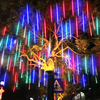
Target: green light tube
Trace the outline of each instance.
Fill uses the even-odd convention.
[[[19,29],[20,22],[18,21],[16,33],[16,35],[18,35]]]
[[[96,18],[96,27],[97,35],[99,35],[99,21],[97,16]]]
[[[17,57],[17,53],[16,51],[14,58],[14,67],[16,65]]]
[[[87,59],[86,54],[84,59],[85,69],[85,73],[88,74],[87,67]]]
[[[8,34],[6,39],[6,43],[5,48],[7,48],[7,46],[9,38],[9,34]]]
[[[1,46],[3,42],[3,37],[0,42],[0,46]]]
[[[21,43],[22,41],[20,40],[19,48],[18,55],[18,59],[20,55],[21,46]]]
[[[70,74],[68,70],[68,79],[69,83],[71,81],[70,78]]]
[[[28,47],[30,47],[30,31],[29,29],[28,36]]]
[[[18,87],[18,80],[16,83],[16,87]]]
[[[29,78],[29,83],[31,83],[31,72]]]
[[[27,70],[26,77],[26,85],[28,82],[28,72]]]
[[[97,85],[98,82],[97,77],[95,75],[95,81]]]
[[[7,64],[7,70],[8,70],[10,58],[10,54],[8,57]]]

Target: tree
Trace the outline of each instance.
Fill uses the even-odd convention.
[[[61,75],[64,79],[65,88],[66,90],[66,82],[65,77],[68,76],[66,77],[72,76],[72,79],[68,79],[69,82],[78,83],[76,84],[82,83],[77,80],[75,80],[75,76],[80,77],[82,77],[82,81],[85,80],[84,76],[88,77],[88,73],[92,73],[96,79],[98,76],[95,71],[92,72],[90,68],[87,68],[88,64],[87,63],[85,65],[86,69],[82,66],[85,66],[80,62],[78,62],[80,54],[82,58],[82,63],[83,63],[84,58],[86,63],[87,61],[87,60],[92,53],[97,54],[100,50],[99,46],[98,48],[99,42],[99,31],[97,27],[99,28],[98,23],[98,17],[95,19],[97,23],[97,26],[91,24],[95,22],[94,21],[93,14],[88,12],[91,11],[95,11],[92,9],[88,8],[89,11],[84,11],[85,7],[82,8],[80,12],[78,12],[78,7],[77,9],[71,8],[71,6],[67,7],[69,9],[65,8],[65,5],[72,4],[72,2],[75,7],[74,3],[78,5],[75,1],[73,2],[67,1],[67,4],[64,0],[61,4],[50,5],[50,13],[49,15],[49,10],[45,11],[44,10],[45,16],[44,14],[45,18],[41,15],[40,11],[46,7],[40,7],[39,11],[37,10],[31,9],[28,3],[22,13],[18,14],[16,14],[18,19],[20,14],[20,19],[16,25],[16,29],[12,29],[15,31],[9,31],[13,34],[5,36],[1,40],[1,49],[2,47],[1,53],[2,51],[1,58],[1,66],[3,66],[3,63],[4,51],[8,56],[5,57],[8,59],[7,71],[12,71],[13,76],[14,74],[14,79],[15,85],[18,84],[18,76],[21,75],[21,77],[25,77],[26,84],[27,83],[29,83],[29,87],[30,87],[31,79],[31,72],[37,67],[39,67],[39,83],[40,81],[42,70],[40,69],[46,70],[42,72],[44,73],[50,70],[54,71],[54,67],[57,66],[56,69],[58,69],[58,65],[62,70]],[[10,26],[6,28],[11,30],[12,23],[11,22],[12,19],[7,18],[8,22]],[[88,7],[88,2],[86,2],[82,1],[83,5],[84,6]],[[85,21],[83,22],[86,24],[81,23],[81,18],[84,17],[82,20],[86,18],[87,25]],[[5,27],[2,33],[4,35],[8,33],[6,29]],[[21,1],[17,3],[19,3],[19,7],[21,7],[23,1]],[[62,10],[63,13],[60,16],[60,12],[58,12],[58,10]],[[38,4],[37,8],[42,5],[38,1],[39,5]],[[12,12],[16,12],[15,9],[11,9]],[[53,9],[54,8],[56,8],[56,15]],[[86,83],[83,83],[83,88],[84,86],[85,88]],[[50,1],[48,0],[46,4],[50,3]],[[88,26],[86,31],[84,27]],[[96,70],[98,69],[93,67],[92,69]],[[92,59],[93,61],[94,57],[92,54]],[[95,31],[94,26],[96,27],[96,33]],[[67,11],[68,15],[64,12]],[[71,54],[70,55],[67,53],[71,52]],[[13,5],[16,5],[14,1]],[[55,15],[57,16],[53,16],[53,12]],[[94,63],[90,65],[94,66]],[[80,5],[82,4],[78,2]],[[6,6],[10,6],[8,5],[6,4]],[[63,3],[63,7],[61,6]],[[73,20],[73,24],[71,23]],[[74,26],[76,27],[72,27],[72,25]],[[13,47],[12,45],[14,45],[14,49]],[[89,55],[88,57],[87,59],[87,55]],[[18,64],[17,62],[19,62],[19,66]],[[65,71],[64,73],[64,69],[66,69]],[[15,19],[15,14],[14,17]],[[95,42],[93,41],[96,40]],[[23,75],[26,74],[25,76]]]

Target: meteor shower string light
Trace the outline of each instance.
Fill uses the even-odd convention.
[[[75,73],[75,66],[74,57],[74,53],[72,53],[72,65],[73,73]]]
[[[76,76],[77,80],[77,84],[79,84],[79,75]]]
[[[99,72],[100,70],[100,51],[99,53]]]
[[[66,21],[65,24],[65,30],[66,36],[66,40],[68,40],[68,26]]]
[[[76,37],[78,37],[78,20],[76,16]]]
[[[18,59],[20,55],[21,45],[22,40],[20,40],[19,48],[18,55]]]
[[[40,87],[40,84],[41,72],[39,68],[39,76],[38,83],[38,87]]]
[[[19,67],[20,71],[21,69],[22,61],[23,63],[22,57],[20,57]]]
[[[7,47],[7,46],[9,38],[9,33],[6,38],[5,50]]]
[[[34,35],[34,40],[33,40],[35,44],[36,42],[36,33],[35,24],[33,28],[35,30],[33,30],[34,32],[33,37]]]
[[[37,26],[37,30],[39,30],[39,14],[37,10],[36,11],[36,16]]]
[[[43,35],[44,34],[42,30],[42,46],[44,44]]]
[[[26,25],[25,27],[23,37],[24,39],[26,35]]]
[[[15,66],[13,64],[13,69],[12,74],[14,75],[15,70]]]
[[[31,83],[31,70],[30,72],[29,79],[29,83]]]
[[[56,33],[56,23],[54,23],[54,30],[55,40],[57,38]]]
[[[68,67],[70,70],[70,51],[68,47],[68,56],[69,58]]]
[[[44,76],[43,85],[46,86],[46,72],[44,70]]]
[[[3,86],[5,86],[6,82],[7,72],[5,72],[4,77],[4,82]]]
[[[99,35],[99,21],[97,16],[96,18],[96,27],[97,35]]]
[[[28,82],[28,71],[27,69],[26,76],[26,85]]]
[[[33,69],[33,78],[32,83],[35,83],[35,69]]]
[[[59,17],[58,8],[58,4],[56,2],[56,12],[57,24],[59,24],[59,18],[58,15]]]
[[[29,25],[29,7],[27,3],[27,22]]]
[[[28,36],[28,47],[30,47],[30,31],[29,29]]]
[[[46,20],[44,18],[44,29],[45,39],[47,39],[46,32]]]
[[[11,51],[13,44],[12,46],[13,41],[12,43],[13,39],[12,37],[10,40],[10,49]]]
[[[61,20],[61,28],[62,38],[62,42],[64,42],[64,39],[63,34],[64,36],[63,31],[63,24]]]
[[[92,72],[92,75],[95,75],[95,70],[94,61],[94,57],[92,53],[92,70],[91,68]]]
[[[91,13],[92,20],[94,31],[96,29],[94,20],[93,15],[93,13]]]
[[[22,29],[24,27],[24,23],[25,15],[23,15],[22,22]]]
[[[71,5],[72,3],[72,14],[74,17],[74,1],[72,0]]]
[[[85,73],[88,74],[87,63],[87,59],[86,54],[84,59],[85,69]]]
[[[17,72],[15,72],[15,80],[14,80],[16,84],[17,80]]]
[[[64,80],[64,87],[66,91],[66,80]]]
[[[27,34],[25,40],[25,45],[27,45]]]
[[[86,86],[86,80],[84,74],[82,76],[83,87],[85,88]]]
[[[73,84],[75,84],[75,77],[73,73]]]
[[[18,80],[16,83],[16,89],[18,86]]]
[[[12,55],[10,58],[9,66],[9,70],[10,72],[12,61]]]
[[[96,76],[95,75],[95,81],[97,85],[98,83],[98,81]]]
[[[16,32],[16,35],[18,35],[20,25],[20,21],[18,21]]]
[[[7,31],[7,27],[4,27],[3,34],[4,36],[6,31]]]
[[[69,22],[70,34],[70,40],[72,36],[72,28],[71,23],[71,19],[69,17]]]
[[[82,18],[83,28],[83,32],[85,32],[85,16],[83,11],[82,14]]]
[[[89,26],[90,34],[92,37],[92,30],[90,21],[89,20]]]
[[[50,14],[51,24],[53,21],[53,17],[52,14],[53,16],[52,11],[52,5],[50,5]]]
[[[14,93],[16,87],[14,85],[13,90]]]
[[[16,50],[17,52],[18,49],[18,43],[17,41]]]
[[[28,47],[30,47],[30,31],[29,29],[28,36]]]
[[[60,78],[60,68],[58,66],[57,73],[57,78]]]
[[[14,67],[16,65],[17,57],[17,51],[14,56]]]
[[[3,41],[3,37],[0,42],[0,47],[2,48]]]
[[[1,67],[3,64],[4,58],[4,54],[5,50],[4,48],[2,53],[1,60]]]
[[[79,75],[80,74],[80,70],[79,61],[79,55],[77,53],[77,74]]]
[[[86,6],[87,14],[87,18],[89,18],[89,12],[88,1],[86,1]]]
[[[22,63],[21,72],[21,79],[24,72],[24,62]]]
[[[7,70],[8,70],[10,58],[10,54],[8,57],[7,64]]]
[[[49,41],[49,45],[48,54],[48,59],[50,57],[51,45]]]
[[[65,1],[63,0],[63,16],[65,19]]]
[[[70,83],[71,80],[69,70],[68,73],[68,80]]]
[[[77,0],[77,14],[79,17],[79,0]]]

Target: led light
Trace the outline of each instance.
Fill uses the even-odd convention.
[[[46,20],[44,18],[44,28],[45,40],[47,38],[46,31]]]
[[[57,20],[57,24],[59,24],[59,20],[58,15],[59,15],[58,10],[58,4],[56,2],[56,14]]]
[[[29,8],[27,3],[27,22],[29,25]]]
[[[20,21],[18,21],[16,33],[17,36],[18,34],[20,25]]]
[[[77,0],[77,13],[79,17],[79,0]]]
[[[1,65],[3,65],[4,59],[4,54],[5,50],[4,48],[1,58]]]
[[[37,10],[36,9],[36,14],[37,26],[37,30],[39,30],[39,14]]]
[[[70,40],[72,36],[72,28],[71,23],[71,19],[69,17],[69,22],[70,34]]]
[[[25,15],[23,15],[22,24],[22,28],[24,25],[24,23]]]
[[[72,14],[74,17],[74,4],[73,0],[72,0],[71,5],[72,3]]]
[[[78,37],[78,20],[76,16],[76,37]]]
[[[88,74],[87,65],[87,59],[86,54],[84,59],[85,67],[85,73]]]
[[[64,0],[63,1],[63,16],[65,19],[65,4]]]
[[[67,22],[65,22],[65,30],[66,36],[66,40],[68,40],[68,29]]]
[[[30,47],[30,31],[29,29],[28,36],[28,47]]]
[[[52,11],[52,5],[50,5],[50,14],[51,22],[53,22]]]
[[[99,35],[99,21],[97,16],[96,18],[96,27],[97,35]]]

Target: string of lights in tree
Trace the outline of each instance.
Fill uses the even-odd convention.
[[[57,77],[59,78],[64,75],[64,67],[68,68],[67,73],[67,80],[64,80],[65,91],[67,82],[66,81],[72,82],[73,84],[77,84],[82,83],[83,87],[86,87],[88,74],[90,73],[94,76],[96,84],[97,82],[98,84],[98,68],[96,64],[96,59],[94,53],[89,56],[85,55],[83,60],[80,55],[80,54],[77,53],[68,46],[64,47],[64,43],[68,40],[72,40],[75,36],[77,38],[82,34],[86,34],[89,28],[89,32],[91,37],[92,37],[94,33],[96,36],[99,36],[99,19],[97,16],[94,20],[94,17],[89,7],[89,3],[88,1],[84,2],[84,3],[79,0],[71,0],[70,5],[68,10],[67,7],[67,3],[63,0],[62,4],[60,4],[56,3],[55,6],[51,5],[50,4],[49,15],[49,19],[44,18],[43,16],[38,10],[34,10],[34,13],[33,11],[29,5],[30,4],[26,4],[25,10],[23,12],[20,19],[17,24],[16,29],[15,36],[16,34],[16,37],[22,36],[21,37],[17,42],[17,37],[16,40],[13,36],[7,35],[5,35],[6,30],[7,32],[7,27],[4,27],[2,35],[3,35],[2,39],[0,41],[0,51],[2,51],[1,58],[1,66],[3,66],[6,53],[6,51],[10,51],[14,50],[15,53],[7,55],[7,60],[6,64],[7,68],[7,71],[11,71],[14,78],[15,85],[14,85],[13,89],[14,91],[17,86],[18,88],[18,76],[23,78],[25,74],[25,80],[26,84],[29,84],[29,90],[30,88],[30,83],[35,83],[37,73],[39,74],[38,77],[39,77],[38,82],[38,87],[40,87],[40,83],[44,82],[43,83],[43,85],[46,86],[46,73],[47,67],[49,64],[49,58],[51,57],[55,58],[56,57],[64,59],[65,63],[66,66],[62,66],[62,67],[55,66],[54,71],[57,72]],[[21,73],[20,76],[18,74],[15,66],[19,66],[19,69]],[[4,78],[5,86],[6,84],[6,79],[7,73],[5,73]],[[53,31],[51,28],[47,28],[51,25],[53,27]],[[27,58],[27,62],[24,61],[23,58]],[[100,55],[97,57],[99,57],[98,62],[100,62]],[[52,43],[52,38],[54,35],[54,40]],[[35,68],[39,68],[37,72]],[[41,68],[45,70],[43,72]],[[68,71],[72,69],[72,72]],[[85,10],[84,8],[83,6],[85,6]],[[71,17],[68,16],[70,15]]]

